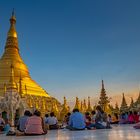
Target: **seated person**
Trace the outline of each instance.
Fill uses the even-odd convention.
[[[49,115],[50,114],[45,114],[44,122],[46,122],[47,118],[48,120]]]
[[[67,127],[71,113],[69,111],[64,117],[63,121],[62,122],[62,128],[65,128],[66,125]]]
[[[2,113],[0,113],[0,131],[4,131],[4,127],[5,123],[4,119],[2,117]]]
[[[83,114],[79,112],[79,109],[74,109],[73,112],[70,117],[68,125],[66,128],[72,130],[84,130],[86,125],[85,124],[85,120]]]
[[[119,124],[127,124],[128,122],[128,120],[125,113],[122,113],[120,116],[119,120]]]
[[[94,124],[95,124],[96,112],[93,110],[91,113],[91,123]]]
[[[86,122],[86,128],[90,130],[97,129],[95,128],[95,124],[96,112],[94,111],[91,112],[91,118],[89,115],[88,120],[88,126]],[[89,117],[90,117],[90,118],[89,119]]]
[[[129,111],[128,119],[128,123],[131,124],[135,123],[134,122],[134,117],[132,111]]]
[[[118,114],[116,113],[114,113],[113,117],[112,115],[112,120],[111,124],[118,124],[119,122],[118,118]]]
[[[30,114],[30,111],[26,110],[24,113],[24,116],[23,116],[19,118],[17,130],[22,131],[20,132],[24,132],[25,128],[25,125],[27,120],[30,116],[31,112]]]
[[[97,106],[96,109],[96,113],[95,124],[92,126],[96,128],[96,129],[100,129],[111,128],[109,123],[107,121],[107,116],[105,112],[104,112],[100,106]]]
[[[41,114],[40,112],[36,110],[33,115],[34,116],[29,117],[26,122],[25,127],[25,135],[42,135],[47,133],[45,132],[44,131],[44,122],[42,118],[41,117],[40,118]]]
[[[46,124],[50,125],[49,126],[50,131],[51,130],[54,129],[58,129],[59,128],[58,125],[58,121],[54,114],[54,112],[51,112],[49,117],[46,118],[45,123]]]
[[[86,112],[85,115],[85,122],[87,129],[91,124],[91,118],[89,112]]]

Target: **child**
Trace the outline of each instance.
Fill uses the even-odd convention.
[[[95,124],[96,113],[97,112],[93,111],[91,113],[92,117],[91,115],[91,120],[92,124]]]

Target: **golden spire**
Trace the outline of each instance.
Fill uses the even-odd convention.
[[[15,28],[16,20],[14,9],[13,9],[11,18],[10,19],[10,24],[11,24],[10,28],[8,32],[8,37],[12,37],[17,38],[17,33]]]
[[[19,84],[19,93],[21,96],[22,97],[23,96],[22,85],[22,81],[21,74],[20,72]]]
[[[90,104],[90,97],[88,97],[88,106],[87,111],[91,112],[92,110],[92,108]]]
[[[131,100],[130,107],[128,107],[132,110],[136,109],[135,108],[134,102],[132,97],[131,96]]]
[[[60,114],[60,118],[63,120],[65,115],[69,112],[69,106],[67,105],[67,101],[65,96],[64,98],[64,102],[63,107]]]
[[[119,109],[118,104],[116,101],[115,108],[115,109]]]
[[[55,113],[54,114],[58,117],[59,117],[59,111],[55,100],[53,101],[52,102],[52,107],[51,111]]]
[[[62,111],[63,110],[66,110],[64,111],[68,112],[68,107],[66,97],[64,97],[64,102]]]
[[[14,77],[14,68],[12,63],[10,69],[11,67],[10,71],[11,69],[10,74],[10,78],[8,86],[8,89],[17,89],[16,82],[15,84]]]
[[[122,103],[121,104],[120,111],[123,112],[128,111],[128,107],[125,99],[124,92],[123,94]]]
[[[102,90],[104,90],[104,81],[102,79]]]
[[[84,113],[83,104],[83,102],[81,100],[80,110],[83,114]]]
[[[139,95],[135,103],[138,108],[140,105],[140,93],[139,91]]]
[[[80,106],[79,99],[80,98],[76,97],[76,100],[75,107],[73,108],[78,109],[80,110]]]
[[[39,107],[39,103],[38,105],[39,101],[38,103],[38,97],[36,97],[35,102],[35,107],[38,111]]]
[[[85,112],[87,109],[86,100],[84,98],[84,101],[83,106]]]
[[[119,112],[119,110],[118,103],[116,102],[114,110],[115,111],[113,112],[118,114]]]
[[[32,102],[31,96],[27,97],[29,98],[28,101],[29,99],[28,104],[31,109],[33,107]]]
[[[46,109],[46,105],[45,100],[46,99],[42,98],[42,110],[45,111]]]
[[[68,105],[67,104],[67,101],[65,96],[64,98],[64,106]]]
[[[133,104],[134,103],[133,98],[132,96],[131,98],[131,104]]]

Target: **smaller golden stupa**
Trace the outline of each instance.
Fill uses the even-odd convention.
[[[64,97],[64,102],[62,106],[62,111],[61,109],[60,116],[61,120],[63,120],[66,114],[70,111],[69,108],[68,104],[67,103],[66,97]]]
[[[76,97],[76,101],[75,104],[74,109],[79,109],[80,111],[80,104],[79,99],[80,98]]]

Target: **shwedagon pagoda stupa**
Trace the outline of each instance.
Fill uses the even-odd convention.
[[[54,106],[56,106],[59,108],[61,107],[60,103],[54,98],[49,95],[47,91],[46,91],[32,79],[29,73],[29,71],[26,65],[22,59],[20,55],[18,41],[18,37],[15,26],[16,22],[16,19],[14,11],[13,10],[10,20],[10,28],[7,34],[7,38],[4,52],[1,58],[0,59],[0,98],[4,98],[6,93],[10,90],[8,89],[13,89],[19,94],[21,99],[24,103],[23,103],[26,107],[24,108],[35,108],[41,111],[42,112],[51,111]],[[7,111],[7,109],[3,109],[1,106],[2,109],[1,110]]]

